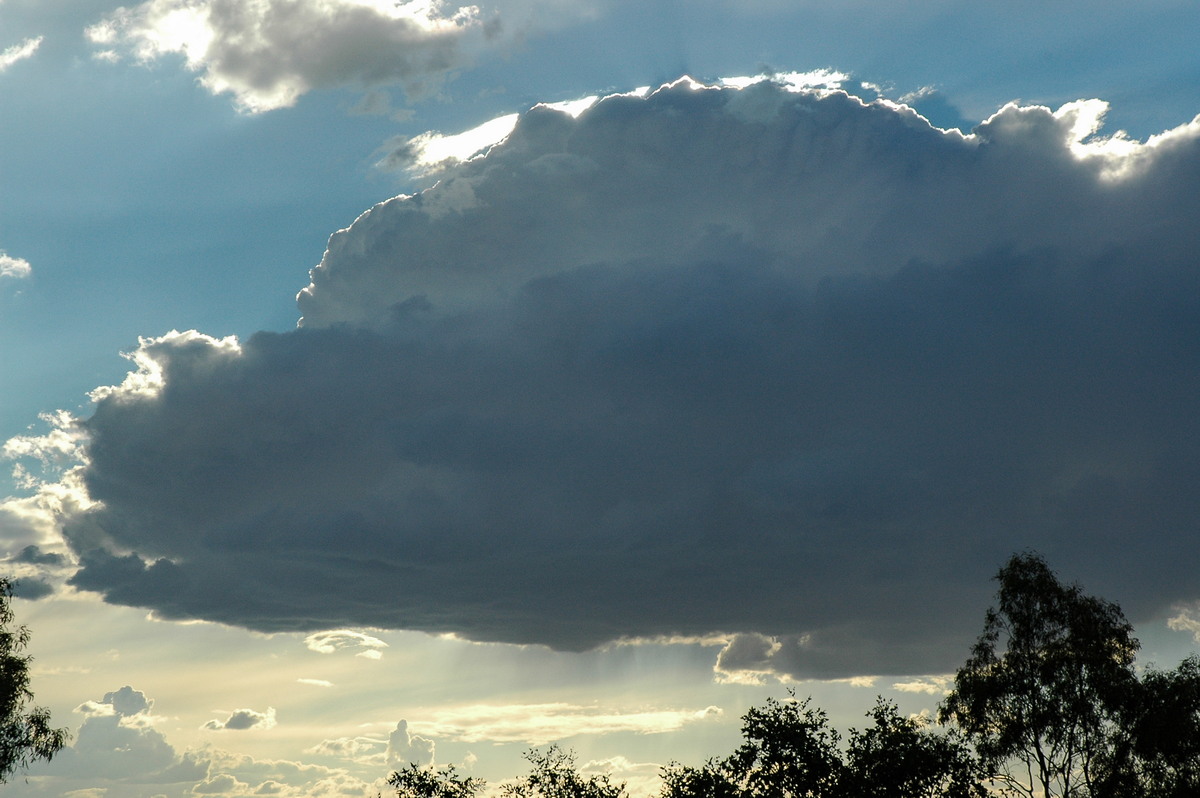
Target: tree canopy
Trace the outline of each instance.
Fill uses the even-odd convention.
[[[26,626],[13,626],[15,618],[11,605],[13,590],[12,582],[6,578],[0,578],[0,783],[6,782],[14,772],[24,769],[37,760],[49,760],[64,746],[67,735],[66,730],[51,727],[49,710],[32,705],[34,698],[30,685],[29,667],[32,657],[23,654],[30,640],[30,632]]]

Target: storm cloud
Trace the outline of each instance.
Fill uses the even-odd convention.
[[[238,341],[182,332],[142,341],[126,383],[97,391],[82,479],[95,504],[64,529],[80,564],[72,584],[168,618],[201,618],[267,631],[380,627],[454,633],[472,639],[584,649],[618,639],[743,633],[722,656],[722,667],[822,677],[942,672],[960,661],[982,618],[995,570],[1013,550],[1035,547],[1064,572],[1145,620],[1200,596],[1195,535],[1200,514],[1200,437],[1195,409],[1200,377],[1199,217],[1200,121],[1143,142],[1098,136],[1105,104],[1083,100],[1058,110],[1010,104],[967,135],[936,129],[909,108],[826,90],[789,91],[769,82],[718,90],[683,81],[643,96],[610,96],[576,117],[542,106],[523,113],[511,135],[484,156],[449,168],[434,188],[377,205],[335,236],[299,299],[302,327]]]

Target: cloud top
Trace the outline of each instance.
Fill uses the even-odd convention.
[[[962,658],[989,600],[991,573],[1014,550],[1035,546],[1072,577],[1145,616],[1200,596],[1188,533],[1199,519],[1200,434],[1192,408],[1200,358],[1197,244],[1200,122],[1139,143],[1100,135],[1103,105],[1006,106],[967,135],[939,130],[904,105],[863,101],[832,88],[789,88],[767,80],[739,88],[680,82],[651,93],[607,97],[576,116],[543,106],[524,113],[503,143],[446,171],[433,189],[381,203],[334,237],[301,297],[302,328],[233,342],[185,332],[142,341],[125,384],[97,391],[81,477],[95,506],[73,515],[64,531],[80,563],[73,585],[169,618],[203,618],[269,631],[396,627],[577,650],[624,638],[736,633],[720,664],[728,672],[832,677],[942,673]],[[315,650],[366,645],[362,636],[310,637]]]

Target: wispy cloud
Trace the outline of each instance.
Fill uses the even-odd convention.
[[[629,711],[606,707],[554,703],[531,705],[472,705],[438,712],[420,726],[436,737],[470,743],[479,742],[521,742],[535,746],[579,735],[597,735],[624,732],[655,734],[675,731],[689,724],[720,717],[723,711],[714,705],[698,710],[641,709]]]
[[[0,72],[3,72],[13,65],[34,55],[43,41],[43,36],[29,38],[15,45],[9,46],[0,52]],[[4,262],[7,257],[0,252],[0,274],[4,273]]]

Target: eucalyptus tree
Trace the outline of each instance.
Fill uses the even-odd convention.
[[[1105,767],[1122,735],[1123,718],[1140,691],[1133,663],[1139,644],[1118,605],[1083,593],[1077,585],[1063,585],[1039,554],[1024,553],[1013,556],[998,572],[997,606],[986,611],[984,629],[939,711],[940,720],[957,724],[975,747],[987,775],[1002,793],[1030,798],[1082,798],[1096,795]]]
[[[49,710],[33,705],[34,696],[30,687],[29,666],[32,658],[24,653],[30,639],[30,632],[26,626],[13,626],[15,617],[11,604],[13,584],[8,578],[0,578],[0,783],[5,783],[14,772],[25,769],[37,760],[49,760],[66,744],[67,730],[52,728]]]

